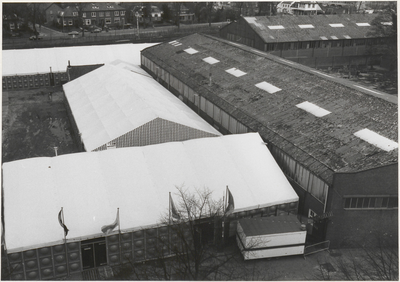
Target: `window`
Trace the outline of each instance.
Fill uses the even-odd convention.
[[[82,13],[82,17],[86,17],[86,13]]]
[[[96,12],[91,12],[91,17],[96,17]]]
[[[105,18],[105,24],[111,24],[111,18]]]
[[[352,197],[344,196],[344,209],[357,209],[361,210],[382,209],[398,209],[398,196],[356,196]]]
[[[125,11],[121,11],[120,14],[122,16],[126,15],[125,14]]]
[[[85,25],[91,25],[91,20],[90,19],[86,19],[85,21]]]
[[[105,13],[106,17],[110,17],[111,13],[110,15],[110,12],[107,12]]]
[[[99,12],[99,17],[104,17],[104,12]]]
[[[51,11],[50,9],[50,15],[54,14],[53,13],[52,9]]]
[[[65,20],[63,20],[63,25],[66,26],[67,25],[67,21]]]
[[[73,12],[72,15],[74,16],[78,16],[78,12]]]
[[[114,16],[119,16],[119,11],[114,11]]]
[[[72,20],[68,20],[68,25],[72,25],[73,24]]]
[[[114,19],[114,23],[119,23],[120,22],[120,18],[119,17],[115,17]]]

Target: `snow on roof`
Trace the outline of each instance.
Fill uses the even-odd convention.
[[[45,73],[49,73],[51,68],[53,72],[65,72],[69,60],[72,65],[91,65],[111,62],[119,59],[133,64],[140,65],[140,50],[156,44],[125,44],[109,45],[87,46],[62,47],[33,49],[11,50],[2,50],[2,76],[15,75]]]
[[[9,253],[61,243],[63,238],[63,230],[58,223],[57,214],[63,206],[65,223],[69,231],[67,240],[73,241],[101,236],[101,226],[112,223],[115,219],[118,207],[120,212],[120,222],[122,231],[160,223],[161,216],[168,213],[168,196],[171,191],[175,204],[179,202],[176,187],[181,186],[189,190],[208,188],[213,191],[212,196],[215,200],[221,199],[228,185],[234,198],[236,211],[240,211],[298,201],[297,195],[280,169],[258,133],[249,133],[237,135],[196,139],[180,142],[173,142],[141,147],[133,147],[97,152],[80,153],[20,160],[3,164],[4,213],[5,221],[5,241]]]
[[[137,128],[142,125],[155,119],[160,118],[217,135],[222,135],[176,97],[150,77],[138,67],[118,62],[117,66],[107,65],[99,68],[64,85],[63,88],[84,144],[87,151],[91,151]]]

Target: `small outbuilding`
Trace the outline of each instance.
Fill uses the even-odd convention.
[[[285,216],[262,218],[246,218],[238,220],[237,229],[237,236],[236,238],[239,249],[240,249],[245,260],[294,255],[299,255],[304,253],[304,251],[306,240],[306,227],[300,223],[296,215],[285,215]]]

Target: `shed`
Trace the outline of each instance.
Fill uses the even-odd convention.
[[[237,236],[236,238],[239,249],[240,249],[245,260],[294,255],[298,255],[303,254],[306,240],[306,233],[305,226],[302,226],[296,215],[287,215],[283,216],[262,218],[246,218],[238,220],[237,229]]]

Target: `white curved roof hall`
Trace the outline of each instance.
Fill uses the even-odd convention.
[[[176,186],[181,186],[189,190],[210,188],[213,200],[221,200],[227,185],[234,198],[236,212],[298,201],[298,197],[257,132],[244,134],[195,139],[182,142],[173,142],[141,147],[133,147],[97,152],[89,152],[19,160],[3,164],[4,213],[5,225],[5,242],[9,253],[62,243],[64,233],[57,220],[58,213],[63,206],[65,223],[69,231],[67,238],[69,242],[102,236],[101,227],[112,223],[116,217],[117,208],[119,208],[121,231],[158,224],[162,216],[168,214],[169,201],[168,196],[170,191],[177,207],[178,201]]]
[[[63,85],[63,88],[86,150],[91,151],[155,119],[160,118],[219,136],[219,132],[200,117],[181,101],[152,78],[142,73],[139,67],[137,72],[113,65],[107,64],[72,81]]]
[[[108,45],[86,46],[61,47],[49,48],[28,49],[14,50],[2,50],[2,76],[17,75],[22,75],[44,73],[50,73],[50,66],[53,72],[65,72],[69,61],[71,65],[92,65],[109,63],[116,60],[122,60],[136,65],[140,65],[140,51],[155,44],[153,43],[146,43],[142,44],[120,44]]]

